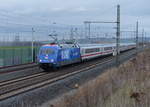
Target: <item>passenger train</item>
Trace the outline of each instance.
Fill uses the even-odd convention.
[[[49,44],[41,46],[40,51],[39,49],[38,61],[40,68],[46,70],[50,68],[57,68],[62,66],[71,64],[76,63],[87,60],[95,58],[100,56],[111,55],[111,54],[115,56],[116,54],[116,44],[58,44],[53,43]],[[123,43],[121,44],[120,45],[120,52],[135,48],[136,46],[136,44],[134,43]]]

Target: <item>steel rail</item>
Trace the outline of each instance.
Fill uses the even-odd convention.
[[[35,63],[26,63],[24,64],[14,65],[8,66],[4,66],[0,67],[0,69],[3,69],[16,67],[26,65],[33,64]]]
[[[52,83],[63,79],[74,75],[79,73],[93,68],[98,65],[101,65],[107,62],[111,62],[110,61],[110,59],[112,60],[114,58],[110,57],[112,58],[105,58],[104,60],[103,59],[101,63],[100,62],[93,65],[92,63],[89,67],[83,68],[83,69],[68,73],[68,71],[66,74],[62,74],[57,76],[53,78],[54,77],[46,78],[45,81],[39,82],[38,84],[38,82],[33,84],[22,86],[18,88],[15,88],[11,90],[5,91],[3,94],[1,91],[0,95],[1,93],[0,97],[0,101],[2,100],[18,94],[29,91],[30,90],[35,89],[39,87],[43,87],[41,86]],[[42,77],[43,76],[40,76],[36,77],[36,79],[38,79]],[[6,87],[4,86],[2,87],[0,87],[0,89],[4,87],[7,88],[7,85]],[[32,78],[33,81],[35,78]],[[105,62],[103,62],[103,61],[105,60]],[[106,60],[107,59],[107,61]]]
[[[39,73],[27,76],[22,77],[15,79],[13,79],[5,81],[0,82],[0,88],[4,86],[5,84],[5,86],[13,83],[21,81],[32,78],[45,75],[47,73],[43,72],[41,72]]]
[[[67,72],[66,74],[62,74],[57,76],[55,75],[56,77],[45,78],[44,81],[42,81],[35,83],[23,86],[16,88],[6,91],[3,93],[1,91],[0,100],[0,101],[14,96],[28,91],[39,88],[43,86],[45,86],[49,84],[53,83],[57,81],[62,80],[68,77],[73,76],[82,72],[87,71],[96,67],[96,66],[100,66],[108,63],[109,62],[113,61],[114,60],[113,56],[110,56],[108,59],[108,57],[103,59],[103,60],[100,61],[94,64],[92,64],[85,68],[83,68],[79,70],[77,70],[73,72],[69,72],[69,73]],[[130,56],[131,54],[129,55],[127,53],[129,52],[127,52],[122,55],[123,57],[123,55],[125,56]],[[43,76],[39,76],[37,79],[36,77],[37,80],[41,77]],[[34,80],[35,78],[31,78]],[[49,75],[50,74],[46,75],[49,76]],[[127,54],[127,55],[126,55],[124,54]]]
[[[19,66],[11,67],[5,68],[1,69],[3,68],[0,68],[0,75],[3,74],[11,73],[14,72],[18,72],[22,70],[31,68],[39,66],[37,64],[33,63],[32,63],[30,64],[24,65],[26,64]]]

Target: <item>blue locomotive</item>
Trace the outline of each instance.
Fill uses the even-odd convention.
[[[73,44],[64,44],[60,45],[51,43],[52,44],[48,44],[41,47],[39,52],[38,59],[39,64],[42,69],[46,70],[50,68],[55,68],[66,65],[74,63],[80,62],[81,58],[80,52],[80,48],[77,45]]]

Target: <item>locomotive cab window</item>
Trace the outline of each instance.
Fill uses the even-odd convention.
[[[54,52],[54,50],[48,48],[46,49],[41,49],[40,55],[41,54],[53,54]]]

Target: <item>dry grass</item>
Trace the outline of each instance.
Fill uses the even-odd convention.
[[[149,107],[150,105],[150,71],[150,50],[148,50],[140,54],[135,58],[122,65],[118,68],[114,68],[104,73],[100,76],[94,80],[93,80],[81,87],[79,87],[78,91],[73,95],[66,95],[62,100],[58,102],[53,106],[52,105],[49,107]]]

